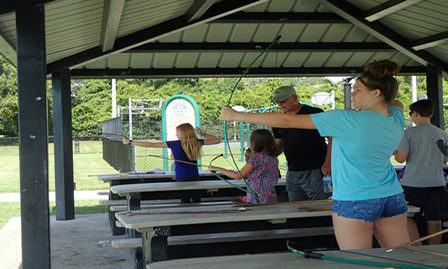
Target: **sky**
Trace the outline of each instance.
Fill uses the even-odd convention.
[[[344,79],[345,78],[347,78],[347,76],[341,76],[333,77],[329,76],[331,77],[325,77],[325,78],[330,80],[334,83],[338,82]]]

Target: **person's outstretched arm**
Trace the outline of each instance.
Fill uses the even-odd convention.
[[[246,163],[246,165],[240,169],[241,174],[238,171],[230,170],[219,167],[213,167],[213,166],[209,168],[209,171],[217,171],[231,178],[236,179],[241,179],[241,175],[242,175],[245,179],[254,168],[254,166],[249,163]]]
[[[217,144],[221,143],[221,139],[213,135],[209,134],[208,134],[199,128],[196,128],[196,132],[204,138],[204,145],[210,145]]]
[[[127,138],[123,138],[123,144],[128,145],[132,145],[141,147],[158,148],[166,148],[167,146],[168,145],[164,142],[152,142],[142,141],[130,140]]]
[[[314,129],[316,129],[316,127],[311,119],[310,115],[293,115],[282,113],[246,113],[238,112],[229,107],[223,107],[221,111],[221,119],[229,121],[236,121],[250,123],[254,124],[267,125],[271,127],[286,128]]]

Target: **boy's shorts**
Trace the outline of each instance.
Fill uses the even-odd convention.
[[[403,193],[398,194],[383,198],[362,200],[353,201],[349,201],[333,200],[333,212],[339,216],[347,218],[362,220],[367,221],[375,221],[381,218],[393,217],[399,215],[406,213],[408,209],[405,198]]]
[[[420,212],[414,216],[417,217],[422,217],[422,213],[427,221],[433,220],[443,220],[448,219],[448,192],[446,186],[436,187],[430,187],[424,188],[403,186],[406,199],[409,203],[409,204],[420,208]]]

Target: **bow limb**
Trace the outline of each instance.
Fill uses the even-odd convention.
[[[238,79],[232,90],[227,103],[227,106],[230,106],[231,100],[236,89],[240,82],[247,74],[254,63],[263,55],[268,51],[272,48],[271,47],[278,43],[282,35],[278,35],[274,41],[273,41],[255,58],[243,72],[241,76]],[[245,182],[249,189],[249,186],[247,182],[241,173],[241,172],[236,162],[230,147],[228,140],[227,140],[226,144],[230,154],[231,158],[235,165],[240,175],[242,180]],[[225,136],[228,137],[227,132],[227,121],[224,121],[224,126]],[[254,195],[255,198],[258,202],[258,196]]]

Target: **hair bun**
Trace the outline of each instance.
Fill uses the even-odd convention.
[[[382,60],[378,61],[375,61],[364,66],[364,71],[370,73],[373,77],[378,78],[382,78],[388,76],[393,76],[398,75],[400,68],[400,66],[396,63],[392,61],[388,60]]]

